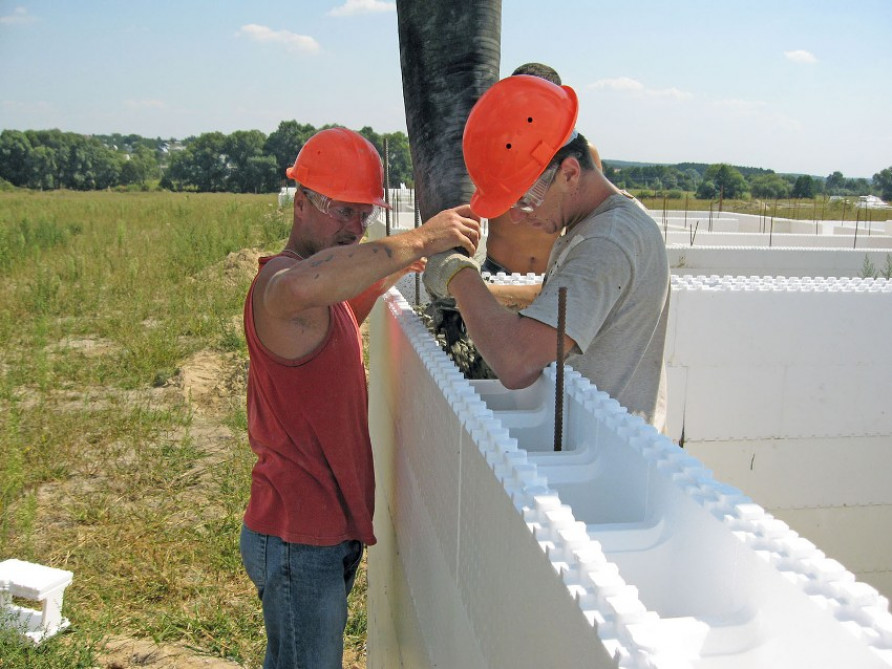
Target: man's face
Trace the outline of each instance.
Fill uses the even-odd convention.
[[[331,199],[309,190],[299,189],[299,193],[303,198],[301,205],[295,200],[295,206],[301,206],[303,218],[312,224],[312,228],[320,249],[334,246],[353,245],[359,243],[364,235],[366,227],[377,215],[377,209],[374,205],[359,203],[350,203]]]
[[[525,195],[506,213],[514,223],[524,224],[539,229],[549,234],[553,234],[560,231],[563,226],[559,204],[560,199],[558,189],[553,186],[560,169],[558,165],[554,165],[544,172]]]

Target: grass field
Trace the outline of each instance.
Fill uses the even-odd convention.
[[[264,642],[259,603],[242,569],[237,543],[253,459],[245,437],[244,379],[246,355],[240,320],[243,301],[260,250],[279,250],[290,226],[290,212],[277,210],[275,195],[34,192],[0,193],[0,487],[0,560],[13,557],[71,570],[75,579],[66,591],[64,612],[71,629],[36,648],[21,645],[15,634],[0,633],[0,666],[61,669],[151,666],[172,648],[186,649],[180,660],[160,666],[191,667],[190,654],[226,658],[244,667],[259,667]],[[358,580],[348,632],[349,666],[364,666],[364,571]]]

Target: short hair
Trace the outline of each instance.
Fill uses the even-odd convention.
[[[540,77],[557,85],[562,85],[561,77],[555,69],[545,64],[535,62],[531,62],[519,66],[512,72],[512,76],[517,75],[528,75]]]
[[[577,159],[581,167],[585,170],[595,170],[596,168],[592,156],[588,140],[579,132],[574,138],[558,150],[550,164],[555,163],[560,165],[564,159],[571,156]]]

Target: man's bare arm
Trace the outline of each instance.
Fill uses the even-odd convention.
[[[488,284],[489,290],[500,304],[513,311],[520,311],[532,302],[541,290],[541,284],[516,285],[502,284]]]

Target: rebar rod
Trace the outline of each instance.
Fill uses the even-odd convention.
[[[560,287],[558,293],[558,316],[557,339],[556,377],[555,390],[555,416],[554,439],[554,451],[562,451],[563,417],[564,379],[564,345],[566,310],[566,287]]]

